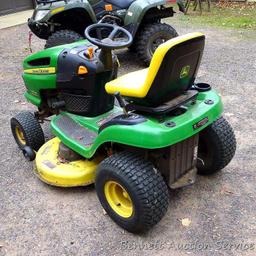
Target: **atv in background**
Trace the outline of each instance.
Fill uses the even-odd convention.
[[[37,0],[37,6],[31,19],[29,19],[28,24],[33,33],[40,38],[46,40],[45,48],[49,48],[55,46],[70,43],[84,39],[84,32],[87,27],[94,23],[106,23],[115,24],[123,27],[129,31],[133,37],[133,43],[130,47],[131,50],[137,52],[139,58],[148,65],[156,48],[162,43],[179,35],[172,26],[161,22],[162,18],[172,17],[175,13],[172,6],[170,5],[173,0],[107,0],[104,1],[100,0]],[[180,10],[182,10],[179,1],[178,3]]]

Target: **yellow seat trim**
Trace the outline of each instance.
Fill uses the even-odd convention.
[[[133,72],[120,77],[105,84],[105,88],[108,94],[113,94],[116,92],[120,92],[120,94],[124,96],[140,98],[144,98],[147,94],[158,72],[162,62],[167,52],[173,47],[188,40],[203,36],[203,34],[199,32],[190,33],[185,35],[174,38],[160,45],[155,52],[151,61],[149,68]]]

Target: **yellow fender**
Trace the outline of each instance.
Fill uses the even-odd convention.
[[[94,183],[95,179],[95,175],[96,169],[98,165],[103,159],[103,157],[97,157],[91,160],[84,159],[71,162],[63,162],[58,159],[58,153],[60,141],[58,138],[54,138],[43,145],[39,150],[36,155],[35,164],[35,172],[38,177],[44,182],[51,185],[55,186],[64,187],[68,187],[85,186]]]

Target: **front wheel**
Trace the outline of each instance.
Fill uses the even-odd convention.
[[[40,147],[44,144],[45,140],[43,131],[37,119],[35,118],[34,114],[28,111],[25,111],[20,113],[10,119],[12,133],[17,144],[22,151],[25,147],[29,147],[36,151],[38,151]]]
[[[158,47],[161,44],[173,38],[178,36],[178,34],[175,29],[171,26],[167,24],[161,23],[154,23],[152,24],[148,24],[143,27],[136,38],[135,45],[137,54],[140,60],[141,60],[147,65],[149,65],[153,55],[155,51]]]
[[[74,31],[70,30],[59,30],[51,35],[46,42],[45,47],[45,49],[60,45],[67,44],[82,40],[84,39],[81,35]]]
[[[197,162],[198,173],[202,175],[209,175],[217,172],[224,168],[231,161],[234,156],[236,149],[236,141],[234,133],[232,128],[228,122],[222,117],[218,119],[201,132],[199,136],[198,157],[198,164]]]
[[[117,153],[105,159],[99,166],[97,171],[95,184],[98,197],[103,207],[108,214],[118,225],[131,232],[136,233],[141,232],[150,228],[161,220],[168,208],[168,188],[160,173],[154,168],[152,164],[141,157],[125,151],[123,152]]]

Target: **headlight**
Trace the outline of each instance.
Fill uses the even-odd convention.
[[[33,20],[38,21],[45,17],[49,12],[49,10],[39,10],[35,13],[34,18],[35,19]]]

